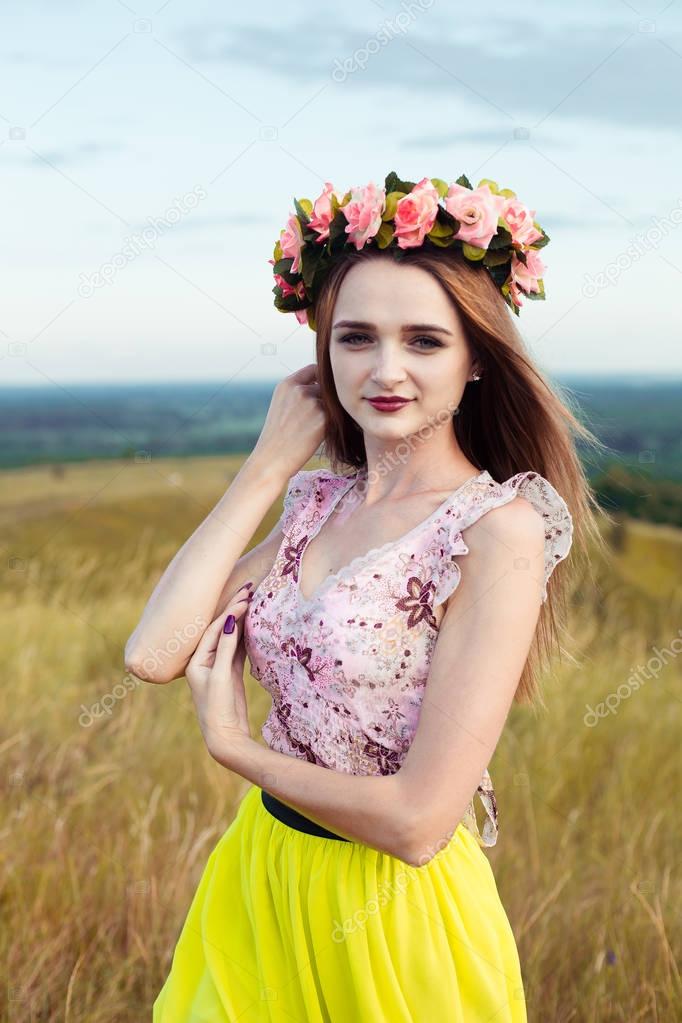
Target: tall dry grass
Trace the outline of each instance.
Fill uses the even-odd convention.
[[[0,521],[4,539],[0,626],[5,671],[0,719],[3,813],[1,828],[3,1015],[9,1022],[130,1023],[151,1020],[151,1006],[168,971],[175,941],[209,853],[230,822],[249,783],[218,766],[206,753],[184,679],[164,687],[132,683],[123,666],[123,647],[155,582],[179,546],[208,512],[239,465],[224,458],[95,464],[68,467],[60,477],[45,469],[5,472]],[[599,568],[599,588],[578,586],[572,615],[570,652],[546,682],[547,716],[515,706],[490,767],[500,810],[499,844],[487,853],[518,942],[531,1023],[628,1023],[682,1020],[682,988],[679,971],[681,884],[680,657],[675,654],[635,691],[631,682],[612,712],[591,727],[584,722],[587,704],[594,707],[630,679],[634,670],[682,635],[680,534],[639,525],[615,529],[613,561]],[[268,697],[249,679],[253,729],[267,713]],[[109,712],[89,721],[87,712],[109,696]],[[275,507],[254,540],[268,532],[277,514]]]

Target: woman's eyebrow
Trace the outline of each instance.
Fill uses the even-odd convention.
[[[452,336],[451,332],[445,328],[434,324],[420,323],[422,324],[407,324],[402,327],[402,332],[410,332],[420,330],[425,331],[438,332]],[[340,320],[333,325],[333,329],[344,327],[369,330],[377,330],[376,325],[367,321],[349,320]]]

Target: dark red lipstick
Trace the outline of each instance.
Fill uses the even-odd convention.
[[[413,399],[408,399],[397,396],[389,396],[387,397],[373,397],[367,399],[372,407],[382,412],[391,412],[396,411],[408,404]]]

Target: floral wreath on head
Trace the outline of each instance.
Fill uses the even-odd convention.
[[[392,170],[381,189],[373,182],[340,195],[329,181],[316,201],[294,199],[295,209],[276,243],[270,264],[274,267],[274,305],[281,312],[294,312],[299,323],[307,323],[315,331],[314,307],[322,284],[333,264],[349,249],[362,250],[366,244],[403,250],[425,245],[439,248],[458,247],[471,264],[485,267],[513,312],[518,316],[522,291],[530,299],[546,299],[542,274],[546,268],[537,252],[551,240],[534,219],[535,211],[522,204],[511,189],[499,189],[496,182],[483,178],[475,189],[464,174],[450,184],[441,179],[424,177],[417,183],[403,180]]]

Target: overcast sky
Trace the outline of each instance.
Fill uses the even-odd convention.
[[[492,178],[527,202],[552,240],[544,251],[546,302],[525,302],[517,323],[537,360],[549,373],[682,373],[679,298],[682,287],[682,138],[682,18],[679,4],[555,2],[528,5],[526,15],[498,2],[477,9],[440,0],[366,0],[335,5],[265,3],[227,7],[216,1],[24,0],[0,11],[0,168],[1,174],[0,381],[15,383],[114,381],[278,379],[314,358],[314,333],[272,307],[270,255],[295,197],[315,198],[330,179],[340,191],[396,172],[404,178]]]

